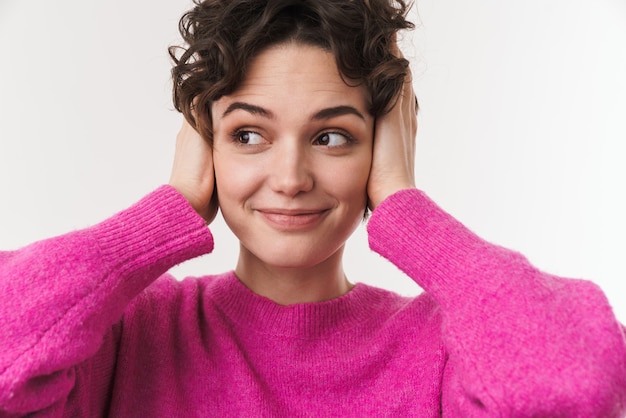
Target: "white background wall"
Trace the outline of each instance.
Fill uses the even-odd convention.
[[[626,145],[626,0],[529,0],[522,2],[491,0],[421,0],[417,30],[404,38],[405,53],[413,62],[415,85],[421,106],[417,164],[419,186],[456,217],[486,239],[525,253],[540,268],[562,275],[592,279],[604,289],[622,322],[626,322],[626,200],[624,196]],[[0,248],[12,249],[38,239],[90,225],[122,209],[168,179],[174,139],[182,118],[171,107],[167,46],[178,41],[177,20],[190,3],[182,0],[85,1],[81,0],[0,0]],[[419,292],[417,286],[367,249],[365,233],[361,228],[348,245],[346,266],[349,277],[410,294]],[[224,271],[235,266],[237,243],[219,218],[213,228],[218,243],[215,253],[177,268],[177,276]]]

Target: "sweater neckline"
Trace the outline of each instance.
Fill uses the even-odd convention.
[[[359,282],[347,293],[339,297],[327,301],[310,303],[302,303],[290,305],[280,305],[270,299],[254,293],[239,280],[233,271],[221,275],[216,284],[214,299],[219,307],[229,319],[233,321],[239,326],[247,328],[251,331],[269,335],[298,338],[321,338],[326,335],[330,335],[365,324],[375,317],[377,309],[386,292]]]

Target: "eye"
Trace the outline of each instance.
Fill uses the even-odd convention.
[[[319,145],[329,147],[338,147],[346,145],[352,142],[352,139],[348,136],[344,134],[336,132],[325,132],[315,139],[314,145]]]
[[[238,130],[232,134],[234,141],[240,144],[251,145],[257,145],[262,144],[264,140],[262,136],[256,132],[243,130]]]

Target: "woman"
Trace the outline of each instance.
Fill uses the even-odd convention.
[[[487,243],[467,230],[414,187],[413,171],[416,104],[406,63],[395,46],[395,33],[409,27],[402,2],[395,9],[385,1],[353,2],[255,1],[202,1],[180,21],[187,48],[174,56],[175,105],[188,118],[179,135],[170,184],[159,188],[128,209],[91,228],[41,242],[0,256],[2,277],[0,380],[0,412],[11,417],[37,412],[44,416],[381,416],[620,416],[626,398],[626,350],[623,333],[602,293],[591,283],[558,278],[536,270],[520,255]],[[427,292],[414,299],[346,280],[341,263],[343,245],[369,207],[372,213],[368,226],[370,246],[409,275]],[[218,208],[240,242],[240,256],[234,272],[178,282],[163,273],[175,264],[213,250],[213,239],[208,228]]]

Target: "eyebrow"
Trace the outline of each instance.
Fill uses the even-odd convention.
[[[332,107],[323,109],[314,114],[311,118],[313,120],[324,120],[345,115],[354,115],[365,121],[365,118],[362,113],[352,106],[342,105],[340,106]],[[274,114],[270,111],[259,106],[243,102],[234,102],[229,105],[222,115],[222,118],[236,110],[243,110],[249,113],[270,119],[274,119]]]
[[[259,115],[265,117],[269,119],[273,119],[274,117],[273,113],[259,106],[254,105],[242,102],[234,102],[229,105],[222,115],[222,118],[226,116],[236,110],[243,110],[255,115]]]
[[[363,120],[366,120],[362,113],[355,108],[351,106],[342,105],[344,106],[340,106],[323,109],[313,115],[312,119],[317,120],[331,119],[332,118],[345,115],[354,115],[358,117]]]

